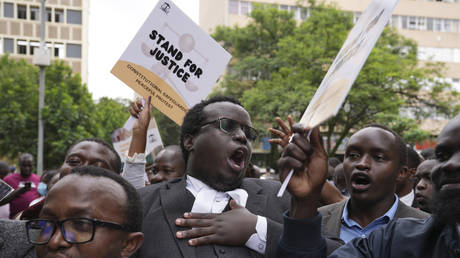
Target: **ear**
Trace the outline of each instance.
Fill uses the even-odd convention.
[[[185,134],[184,141],[184,146],[185,148],[189,153],[192,149],[193,151],[194,137],[194,136],[187,134],[186,136]]]
[[[409,170],[407,166],[402,166],[398,172],[397,179],[396,177],[396,182],[401,182],[405,180],[408,176],[409,172]]]
[[[127,258],[134,254],[141,246],[143,244],[144,240],[144,236],[142,232],[131,232],[133,233],[129,233],[129,234],[126,240],[125,240],[123,248],[121,250],[120,256],[123,258]]]

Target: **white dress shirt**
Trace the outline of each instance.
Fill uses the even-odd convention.
[[[228,204],[231,197],[238,205],[245,207],[248,197],[248,193],[243,189],[235,189],[231,191],[223,192],[219,192],[194,177],[187,175],[186,178],[186,189],[196,198],[192,208],[191,212],[200,213],[222,213],[222,212]],[[247,241],[245,245],[249,248],[264,255],[266,247],[267,221],[265,217],[261,216],[257,216],[256,231]]]
[[[413,189],[410,193],[404,196],[399,198],[401,202],[402,202],[408,206],[411,207],[414,199],[414,191]]]

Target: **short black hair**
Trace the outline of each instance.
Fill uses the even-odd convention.
[[[67,148],[66,153],[66,158],[68,155],[70,150],[76,145],[82,142],[94,142],[99,144],[105,147],[111,151],[114,154],[115,158],[115,162],[116,163],[112,164],[116,173],[120,174],[121,173],[122,165],[121,159],[117,152],[113,147],[112,145],[105,141],[101,139],[97,138],[85,138],[74,143]]]
[[[126,195],[125,216],[125,225],[128,231],[133,232],[138,232],[142,231],[143,211],[143,207],[141,202],[140,197],[135,188],[118,174],[114,173],[111,171],[100,167],[90,166],[83,166],[74,168],[73,168],[70,175],[74,175],[96,177],[102,177],[110,179],[114,181],[119,184],[123,188]]]
[[[208,105],[213,103],[222,102],[229,102],[243,107],[241,103],[236,99],[232,97],[226,96],[216,96],[206,100],[204,100],[192,107],[186,114],[183,121],[180,132],[180,145],[184,159],[186,165],[188,158],[188,154],[189,154],[184,145],[184,140],[187,135],[195,136],[199,131],[202,125],[205,121],[207,117],[204,115],[203,109]]]
[[[407,148],[408,152],[408,160],[407,165],[409,169],[415,168],[415,169],[419,166],[422,161],[422,159],[420,156],[412,147],[408,146]]]
[[[32,154],[28,153],[22,153],[19,158],[19,163],[21,163],[23,159],[27,158],[31,158],[33,162],[34,160],[34,156]]]
[[[400,135],[391,129],[383,125],[379,124],[371,124],[364,127],[367,128],[372,127],[381,129],[386,131],[389,132],[395,136],[395,141],[397,149],[398,147],[399,159],[399,168],[404,167],[402,166],[407,166],[407,162],[408,158],[407,149],[405,142]]]

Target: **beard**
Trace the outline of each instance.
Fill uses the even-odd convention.
[[[443,190],[435,193],[434,197],[431,203],[431,209],[434,219],[435,224],[438,228],[443,227],[446,225],[455,225],[456,223],[460,223],[460,189],[449,189],[447,190]]]

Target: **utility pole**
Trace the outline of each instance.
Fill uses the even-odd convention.
[[[41,0],[41,25],[40,29],[41,35],[40,48],[34,54],[34,58],[33,63],[39,66],[40,71],[39,82],[39,98],[38,121],[38,140],[37,163],[37,172],[40,176],[43,172],[43,156],[44,134],[44,127],[42,115],[42,110],[45,104],[45,72],[46,66],[50,66],[50,54],[46,46],[45,38],[46,20],[46,13],[45,0]]]

